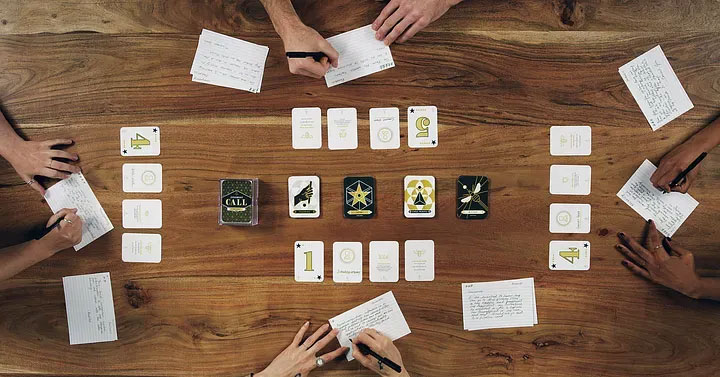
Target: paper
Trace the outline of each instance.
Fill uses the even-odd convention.
[[[694,106],[689,98],[659,45],[619,68],[619,72],[649,123],[653,132],[689,110]]]
[[[390,68],[395,66],[390,49],[384,42],[376,39],[374,30],[372,30],[371,25],[355,29],[326,39],[339,54],[339,62],[337,68],[331,67],[326,74],[325,78],[327,86],[331,87]]]
[[[414,106],[408,108],[408,146],[412,148],[433,148],[438,146],[438,123],[437,110],[436,106]]]
[[[109,272],[101,273],[63,277],[63,286],[64,290],[70,345],[113,341],[117,340],[117,333],[110,277]]]
[[[650,161],[646,159],[616,195],[646,220],[651,219],[655,222],[657,229],[665,236],[672,237],[679,228],[699,204],[691,195],[676,192],[664,193],[653,186],[649,179],[657,168]]]
[[[588,165],[552,165],[550,169],[550,193],[556,195],[589,195],[591,191],[591,167]]]
[[[528,278],[493,282],[462,283],[463,325],[465,330],[478,330],[494,328],[527,327],[537,324],[537,317],[534,284],[534,278]]]
[[[124,233],[122,236],[122,258],[123,262],[158,263],[161,261],[161,234]]]
[[[390,338],[393,341],[411,333],[408,325],[391,290],[386,293],[330,319],[329,322],[332,328],[341,330],[337,336],[340,345],[350,348],[346,355],[347,361],[355,359],[352,357],[353,347],[351,340],[361,331],[367,328],[371,328]]]
[[[587,156],[591,155],[592,145],[592,134],[591,127],[587,126],[552,126],[550,129],[550,154],[554,156]]]
[[[82,240],[79,244],[74,246],[74,250],[78,251],[114,228],[105,212],[95,196],[82,173],[74,173],[69,178],[62,180],[46,190],[45,199],[52,211],[56,213],[64,208],[77,208],[77,214],[83,221],[82,236]]]
[[[160,127],[122,127],[120,130],[120,154],[123,156],[156,156],[160,155]]]

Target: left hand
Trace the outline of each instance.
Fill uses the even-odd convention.
[[[12,151],[7,157],[8,160],[24,182],[28,183],[31,187],[42,194],[45,192],[44,188],[38,183],[34,181],[34,176],[42,176],[50,178],[64,179],[69,177],[73,173],[77,173],[81,171],[79,167],[59,160],[58,159],[77,161],[79,157],[76,154],[52,148],[59,145],[70,145],[74,142],[69,139],[59,139],[40,142],[34,141],[21,141],[12,147]]]
[[[372,29],[376,31],[376,39],[381,40],[388,46],[397,40],[401,44],[412,37],[418,32],[439,18],[449,10],[449,8],[458,3],[461,0],[391,0],[384,8],[376,19],[372,24]]]

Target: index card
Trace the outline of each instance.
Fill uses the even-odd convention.
[[[113,341],[117,340],[117,333],[110,277],[109,272],[92,274],[63,277],[63,283],[68,323],[70,345]]]
[[[371,29],[371,25],[367,25],[326,39],[339,53],[339,62],[337,68],[331,67],[325,76],[326,83],[328,87],[334,86],[390,68],[395,66],[389,46],[386,46],[383,41],[380,41],[375,38],[375,31]]]

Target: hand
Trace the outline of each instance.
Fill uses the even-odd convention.
[[[384,40],[385,45],[389,46],[396,40],[401,44],[412,37],[418,32],[445,14],[449,8],[458,3],[461,0],[391,0],[383,9],[372,25],[372,29],[376,31],[376,38],[379,40]]]
[[[674,246],[669,238],[661,238],[654,222],[650,219],[647,239],[644,247],[630,237],[621,232],[618,236],[622,243],[615,247],[627,257],[622,263],[634,273],[656,283],[675,290],[687,296],[694,298],[699,298],[699,290],[701,286],[701,279],[695,271],[694,258],[692,253],[678,246]]]
[[[684,143],[679,145],[663,157],[657,169],[650,179],[654,186],[666,192],[674,191],[679,192],[686,193],[698,175],[700,164],[688,173],[683,181],[679,185],[670,187],[670,183],[684,170],[703,152],[702,148],[690,141]]]
[[[56,222],[61,219],[57,227],[53,229],[40,240],[49,250],[53,254],[76,245],[82,241],[82,229],[83,221],[77,214],[77,209],[72,209],[64,208],[52,216],[46,224],[46,228],[50,227]]]
[[[363,355],[360,351],[358,347],[354,347],[352,356],[365,367],[377,373],[382,376],[405,377],[410,377],[402,361],[401,355],[399,351],[393,343],[391,339],[384,335],[373,329],[364,329],[352,340],[353,344],[362,343],[378,354],[386,358],[391,360],[401,366],[402,372],[398,373],[386,366],[381,366],[375,358],[369,355]]]
[[[302,59],[298,58],[288,58],[289,69],[291,73],[317,78],[322,78],[330,68],[330,66],[337,67],[339,55],[337,51],[332,47],[328,41],[312,28],[303,25],[283,35],[284,48],[286,52],[323,52],[329,58],[322,58],[319,62],[310,57]]]
[[[75,173],[80,172],[80,168],[75,165],[69,164],[58,159],[77,161],[79,157],[75,154],[53,148],[54,146],[63,145],[70,145],[74,142],[69,139],[59,139],[40,142],[23,140],[12,146],[11,153],[8,154],[7,158],[10,163],[17,172],[23,181],[27,183],[34,189],[44,195],[45,191],[43,187],[33,179],[36,176],[42,176],[50,178],[64,179],[69,177],[71,173]]]
[[[304,335],[309,327],[309,322],[306,322],[297,333],[291,344],[276,357],[266,369],[254,376],[259,377],[307,377],[311,371],[317,367],[315,355],[335,338],[338,333],[338,329],[334,329],[318,341],[318,340],[329,328],[328,323],[322,326],[303,342],[302,341]],[[333,351],[320,356],[325,363],[329,362],[348,351],[348,347],[341,347]]]

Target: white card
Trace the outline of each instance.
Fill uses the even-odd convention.
[[[158,193],[162,192],[162,164],[123,164],[123,191],[131,193]]]
[[[122,234],[122,261],[124,262],[157,263],[161,262],[161,234],[127,233]]]
[[[590,204],[562,204],[554,203],[550,205],[550,222],[549,229],[551,233],[590,233],[590,222],[591,208]]]
[[[398,149],[400,146],[400,132],[399,109],[395,107],[390,108],[371,108],[369,112],[370,134],[370,141],[371,149]]]
[[[158,229],[162,227],[162,202],[158,199],[127,199],[122,201],[123,223],[123,227],[127,229],[139,229],[143,228],[148,229]]]
[[[160,127],[122,127],[120,130],[120,152],[122,156],[156,156],[160,155]]]
[[[414,106],[408,108],[408,145],[412,148],[428,148],[437,147],[438,143],[438,127],[437,108],[434,106]]]
[[[587,241],[551,241],[549,245],[549,269],[554,270],[589,270],[590,266],[590,243]]]
[[[288,178],[289,208],[289,216],[293,218],[316,218],[320,216],[320,181],[318,176],[293,176]]]
[[[399,243],[396,241],[371,241],[369,247],[369,278],[371,282],[397,282],[399,279]]]
[[[332,150],[358,149],[357,124],[357,110],[354,108],[329,108],[327,112],[328,140],[328,147]]]
[[[432,176],[406,176],[404,180],[404,214],[406,218],[431,218],[435,216],[435,203],[436,199],[435,190],[435,178]]]
[[[294,149],[320,149],[322,145],[321,109],[318,106],[313,108],[292,108],[292,145]]]
[[[362,280],[362,242],[335,242],[333,245],[333,281],[337,283],[360,283]]]
[[[389,46],[386,46],[383,42],[376,39],[374,30],[372,30],[371,25],[367,25],[326,39],[339,54],[338,68],[331,67],[325,75],[326,85],[330,87],[381,71],[395,66]]]
[[[591,155],[592,143],[592,134],[591,127],[587,126],[552,126],[550,129],[550,154],[554,156],[586,156]]]
[[[295,282],[322,282],[324,279],[324,245],[323,241],[297,241],[294,243],[295,265]]]
[[[430,281],[434,280],[435,274],[435,264],[434,241],[430,240],[407,240],[405,243],[405,280],[410,281]]]
[[[557,195],[589,195],[591,191],[591,167],[588,165],[552,165],[550,169],[550,193]]]
[[[68,325],[69,339],[71,345],[113,341],[118,340],[110,276],[109,272],[101,273],[62,277]]]

